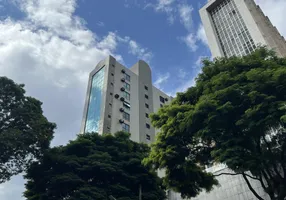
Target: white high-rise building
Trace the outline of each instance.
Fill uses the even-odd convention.
[[[252,0],[209,0],[207,4],[202,8],[200,10],[200,14],[206,34],[211,52],[213,57],[220,57],[241,56],[251,53],[259,45],[265,45],[276,52],[279,57],[286,57],[286,41],[279,33],[276,27],[274,27],[267,16],[265,16],[259,6]]]
[[[90,73],[82,122],[81,133],[87,132],[110,133],[114,133],[122,130],[131,133],[131,140],[138,142],[150,143],[154,141],[156,130],[152,127],[149,115],[157,111],[158,109],[171,101],[171,97],[169,96],[152,85],[152,81],[151,70],[147,63],[141,60],[134,65],[129,69],[118,62],[111,56],[110,56],[98,63],[94,70]]]

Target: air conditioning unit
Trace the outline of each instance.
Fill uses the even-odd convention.
[[[125,73],[125,70],[123,69],[120,71],[123,73]]]
[[[124,124],[124,120],[122,119],[120,119],[119,122],[120,123],[122,124],[123,122]]]
[[[125,98],[123,97],[120,98],[121,101],[125,101]]]
[[[122,91],[125,91],[125,88],[123,87],[122,86],[120,90]]]
[[[119,109],[120,112],[124,112],[124,109],[122,108]]]
[[[124,82],[125,82],[125,78],[121,78],[121,81]]]
[[[120,97],[118,96],[120,95],[116,94],[113,96],[117,99]]]

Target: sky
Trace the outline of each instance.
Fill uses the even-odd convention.
[[[152,70],[152,76],[154,85],[168,94],[175,96],[176,92],[181,92],[194,85],[194,81],[201,68],[201,59],[205,57],[211,57],[204,30],[199,17],[199,10],[207,1],[203,0],[54,0],[0,0],[0,76],[6,76],[18,83],[24,83],[27,94],[36,98],[43,102],[44,115],[51,121],[57,123],[57,129],[51,145],[59,145],[66,144],[69,140],[74,139],[79,132],[83,109],[84,101],[87,85],[88,75],[100,60],[109,55],[113,56],[126,67],[130,67],[140,59],[145,60],[150,66]],[[286,17],[286,0],[255,0],[284,37],[286,37],[286,27],[284,21]],[[22,194],[24,190],[24,181],[21,175],[13,177],[10,181],[0,185],[0,199],[19,200],[23,199]]]

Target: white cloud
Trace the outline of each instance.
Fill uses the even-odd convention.
[[[117,33],[109,32],[105,37],[101,38],[87,28],[85,22],[74,14],[77,0],[15,0],[26,17],[21,20],[16,20],[9,18],[0,21],[0,72],[1,76],[6,76],[18,83],[25,83],[27,94],[32,96],[42,101],[43,105],[44,113],[50,121],[57,123],[58,127],[53,141],[53,145],[65,144],[68,140],[73,139],[79,131],[82,115],[87,82],[89,73],[98,62],[110,54],[114,56],[117,60],[122,61],[122,56],[116,53],[117,46],[120,44],[129,45],[130,38],[126,36],[120,37]],[[24,184],[20,181],[21,177],[15,176],[11,181],[1,185],[0,199],[22,199],[22,193],[24,190]],[[138,50],[133,55],[147,57],[152,54],[133,40],[138,46]]]
[[[181,22],[188,31],[191,31],[193,23],[192,19],[192,15],[193,7],[187,4],[179,4],[178,6],[178,10],[180,18],[180,20]]]
[[[184,92],[189,88],[195,85],[196,81],[195,80],[198,74],[201,73],[202,61],[207,56],[199,56],[195,62],[194,64],[194,68],[193,66],[192,69],[191,75],[186,76],[189,73],[182,73],[185,75],[184,80],[179,82],[181,82],[175,89],[171,90],[171,92],[167,93],[171,96],[176,96],[176,93],[180,92]],[[179,70],[178,78],[182,77],[181,76],[180,71],[182,70]],[[186,77],[189,78],[191,79],[186,79]],[[182,71],[184,72],[183,69]]]
[[[102,49],[108,49],[114,51],[116,49],[117,45],[117,35],[115,33],[111,32],[109,32],[109,34],[103,38],[103,40],[98,43],[98,47]]]
[[[274,26],[276,26],[280,33],[285,37],[286,37],[286,28],[285,24],[286,12],[285,13],[286,7],[286,1],[284,0],[255,0],[256,2],[261,8],[265,15],[267,15]]]
[[[160,89],[162,84],[166,82],[170,77],[170,73],[165,73],[167,74],[159,74],[155,82],[153,83],[155,87],[159,88]]]
[[[100,21],[96,23],[98,24],[97,25],[101,27],[105,26],[104,22]]]
[[[151,57],[152,59],[153,54],[145,48],[142,48],[137,42],[133,40],[129,40],[129,49],[130,53],[147,62],[150,62]]]
[[[148,3],[144,8],[152,7],[156,12],[162,12],[167,14],[167,19],[170,24],[173,24],[175,20],[175,10],[173,6],[175,0],[157,0],[157,2],[156,4]]]
[[[196,34],[197,39],[201,41],[204,45],[208,46],[208,43],[206,35],[205,30],[202,24],[200,24]]]
[[[192,33],[189,33],[187,36],[179,38],[187,45],[187,47],[193,52],[195,52],[198,48],[197,43],[196,45],[197,40],[196,36]]]
[[[180,79],[184,79],[187,75],[188,74],[184,69],[180,68],[178,72],[178,76]]]
[[[206,56],[199,56],[195,63],[195,68],[201,67],[203,65],[202,61],[207,58],[209,57]]]

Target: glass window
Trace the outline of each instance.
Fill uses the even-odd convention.
[[[105,69],[103,66],[97,73],[93,75],[92,80],[90,94],[88,107],[86,119],[85,128],[85,132],[98,132],[99,130],[99,123],[101,115],[102,100],[104,81],[104,77]]]
[[[160,97],[160,102],[165,103],[165,101],[164,97],[160,96],[159,99]]]
[[[146,124],[146,128],[150,129],[150,126],[147,122]]]
[[[130,126],[128,124],[124,123],[122,123],[122,130],[129,133],[130,131]]]
[[[147,140],[151,140],[151,136],[148,134],[146,134],[146,138]]]
[[[125,73],[125,80],[129,81],[130,83],[130,75],[129,75]]]
[[[130,91],[130,84],[125,82],[124,83],[124,88],[128,91]]]
[[[123,97],[128,100],[130,100],[130,94],[128,92],[124,91],[123,93]]]
[[[221,2],[221,4],[217,5],[215,9],[211,10],[210,13],[218,38],[224,54],[224,56],[228,57],[235,56],[241,56],[246,55],[250,53],[255,50],[255,45],[250,43],[252,39],[244,21],[243,20],[235,3],[233,0],[226,0]]]
[[[147,89],[148,91],[148,87],[146,86],[144,86],[146,91]]]
[[[123,104],[124,109],[129,110],[130,110],[130,106],[131,108],[130,103],[124,101]]]
[[[145,104],[145,107],[148,108],[149,108],[149,106],[146,102]]]
[[[146,118],[149,118],[149,114],[147,113],[145,113]]]
[[[145,94],[145,98],[148,99],[149,98],[148,95]]]
[[[123,112],[123,118],[128,121],[130,121],[130,114],[125,112]]]

